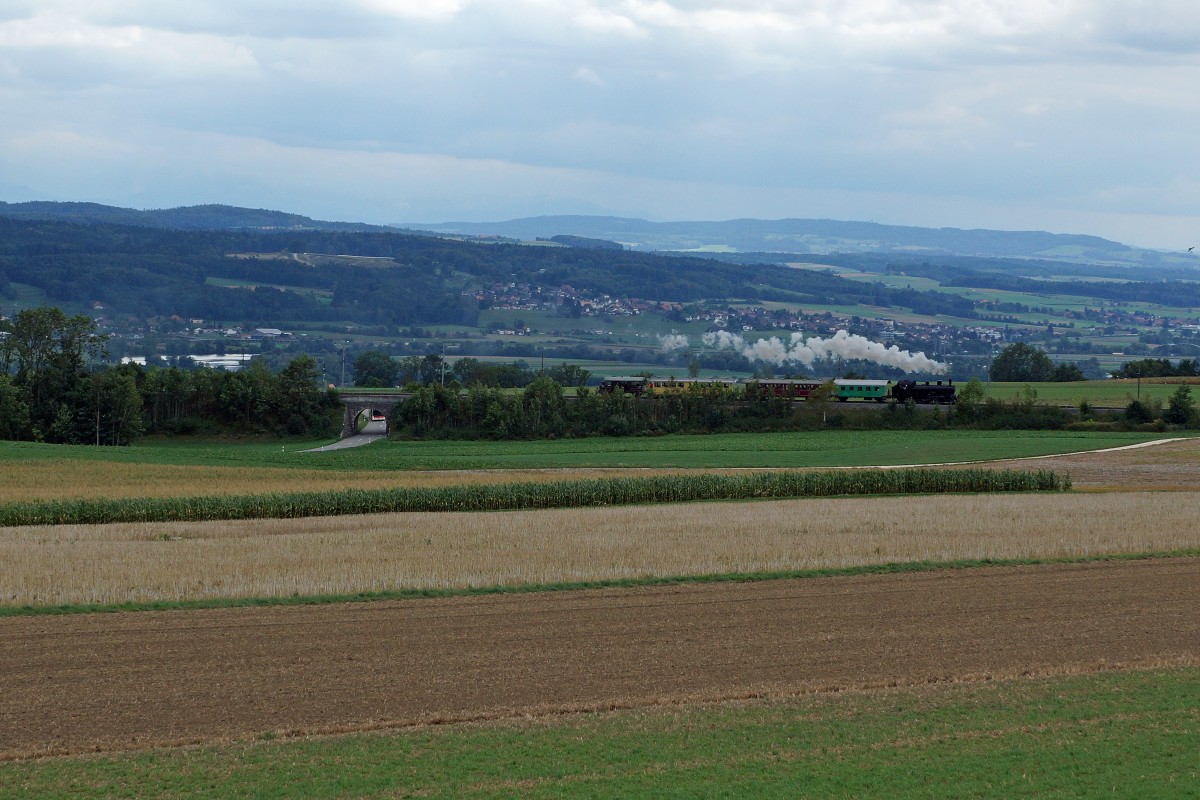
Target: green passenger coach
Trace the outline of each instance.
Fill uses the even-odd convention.
[[[852,399],[867,400],[874,400],[881,403],[889,399],[890,393],[891,381],[883,380],[849,379],[838,379],[834,381],[836,387],[835,396],[839,401],[847,401]]]

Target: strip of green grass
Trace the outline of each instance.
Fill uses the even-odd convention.
[[[853,431],[832,430],[813,432],[623,437],[522,441],[383,441],[364,447],[320,453],[298,453],[317,442],[288,444],[187,442],[176,440],[149,441],[125,448],[52,445],[0,442],[0,469],[22,461],[76,459],[156,464],[301,468],[340,470],[436,470],[579,468],[790,468],[899,465],[981,461],[1059,454],[1128,445],[1164,438],[1164,434],[1126,432],[1003,431],[936,430],[932,431]]]
[[[73,615],[77,614],[199,610],[206,609],[314,605],[510,594],[517,594],[728,582],[749,582],[925,572],[947,570],[1144,560],[1170,558],[1199,558],[1200,550],[1179,550],[1173,551],[1044,558],[893,562],[869,565],[784,571],[741,573],[724,573],[586,581],[463,588],[430,588],[320,595],[301,595],[99,604],[0,606],[0,617]]]
[[[245,742],[228,745],[0,764],[0,798],[336,798],[433,797],[504,798],[884,797],[899,798],[1125,797],[1138,799],[1195,797],[1200,789],[1200,668],[1183,667],[799,697],[787,700],[658,708],[567,716],[558,720],[513,721],[305,739]]]

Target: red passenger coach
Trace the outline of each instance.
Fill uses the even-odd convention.
[[[763,379],[746,384],[747,399],[755,398],[762,399],[772,398],[789,399],[805,399],[822,387],[823,381],[796,379]]]

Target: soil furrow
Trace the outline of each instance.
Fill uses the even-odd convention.
[[[1200,559],[1168,559],[744,583],[708,584],[352,604],[0,619],[0,755],[131,747],[249,735],[268,730],[364,729],[399,720],[484,717],[544,708],[666,702],[692,695],[732,696],[768,687],[780,691],[882,684],[1200,656]]]

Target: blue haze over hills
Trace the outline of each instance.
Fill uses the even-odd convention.
[[[821,219],[804,219],[653,222],[641,219],[606,216],[542,216],[493,222],[399,223],[387,227],[351,221],[326,221],[275,210],[242,208],[225,205],[203,205],[163,209],[139,210],[82,202],[35,201],[20,203],[0,203],[0,217],[29,220],[49,220],[87,224],[131,225],[176,230],[399,232],[442,236],[520,241],[581,238],[617,242],[632,250],[710,253],[747,253],[813,255],[837,253],[866,253],[911,258],[954,256],[1041,260],[1116,266],[1199,267],[1200,261],[1194,255],[1136,248],[1097,236],[1026,231],[916,227]]]

